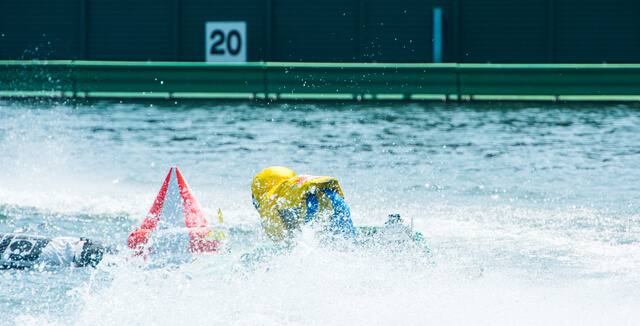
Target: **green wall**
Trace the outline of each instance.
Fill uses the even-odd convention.
[[[470,100],[475,99],[498,100],[640,100],[640,64],[422,64],[322,63],[214,63],[127,62],[73,61],[0,61],[0,97],[141,98],[198,98],[327,99],[362,100],[377,99],[414,100]]]
[[[204,61],[204,24],[208,21],[247,21],[248,62],[365,62],[420,63],[432,62],[433,7],[442,8],[444,21],[444,62],[472,63],[640,63],[640,2],[633,0],[351,0],[237,0],[232,1],[176,0],[30,0],[26,1],[0,1],[0,59],[163,61]]]

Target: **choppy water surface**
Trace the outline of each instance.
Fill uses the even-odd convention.
[[[124,245],[128,234],[142,221],[170,167],[177,164],[210,218],[221,208],[228,224],[248,230],[252,242],[267,241],[260,233],[257,213],[251,205],[250,184],[254,174],[271,165],[285,165],[300,173],[331,175],[340,179],[356,225],[381,225],[389,213],[400,213],[425,235],[432,251],[431,264],[422,263],[403,253],[362,254],[328,250],[309,239],[288,254],[276,256],[254,269],[215,272],[215,260],[204,266],[148,269],[130,265],[122,254],[95,269],[59,269],[22,271],[0,271],[0,324],[265,324],[322,325],[373,324],[442,325],[640,324],[640,285],[640,105],[629,104],[474,103],[470,104],[344,103],[227,103],[213,102],[122,104],[118,102],[48,103],[2,101],[0,109],[0,232],[26,232],[52,236],[65,235],[82,236]]]

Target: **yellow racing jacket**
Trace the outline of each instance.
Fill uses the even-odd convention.
[[[292,231],[307,223],[313,223],[315,227],[319,226],[325,229],[329,229],[337,233],[342,233],[348,238],[354,236],[354,230],[348,207],[344,201],[343,193],[336,179],[328,176],[299,175],[284,181],[270,190],[260,201],[258,209],[261,219],[261,223],[266,233],[272,240],[277,242],[292,237]]]

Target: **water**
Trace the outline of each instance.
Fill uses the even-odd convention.
[[[149,209],[171,165],[178,165],[211,221],[220,207],[228,224],[245,230],[252,245],[268,241],[259,230],[258,216],[251,203],[250,184],[254,175],[267,166],[284,165],[299,173],[331,175],[339,179],[356,225],[381,225],[389,213],[399,213],[426,236],[432,255],[428,265],[408,254],[386,252],[361,254],[331,250],[305,238],[291,253],[274,256],[254,267],[229,272],[229,262],[206,261],[205,265],[147,268],[136,266],[119,255],[93,269],[55,269],[0,272],[0,324],[109,324],[368,325],[542,325],[640,325],[640,118],[640,106],[634,104],[466,103],[325,103],[153,102],[137,104],[103,101],[77,103],[1,101],[0,110],[0,232],[26,232],[51,236],[70,235],[117,243],[124,249],[128,233],[137,227]]]

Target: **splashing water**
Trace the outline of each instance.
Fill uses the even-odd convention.
[[[636,324],[640,317],[640,208],[640,112],[636,105],[580,104],[350,104],[256,104],[209,102],[126,104],[105,101],[81,103],[0,102],[0,232],[25,232],[51,236],[83,236],[120,245],[122,253],[108,258],[95,269],[48,268],[0,271],[0,324],[199,324],[334,325],[357,324],[445,325]],[[170,166],[179,166],[210,220],[221,207],[227,223],[238,230],[230,245],[247,249],[268,244],[250,200],[250,181],[264,166],[285,165],[297,172],[330,175],[339,179],[356,225],[382,225],[389,213],[399,213],[424,235],[431,251],[429,258],[381,247],[374,250],[338,250],[318,244],[313,237],[304,236],[290,252],[272,255],[248,265],[236,256],[201,256],[194,264],[147,267],[129,259],[124,249],[127,235],[143,220]]]

